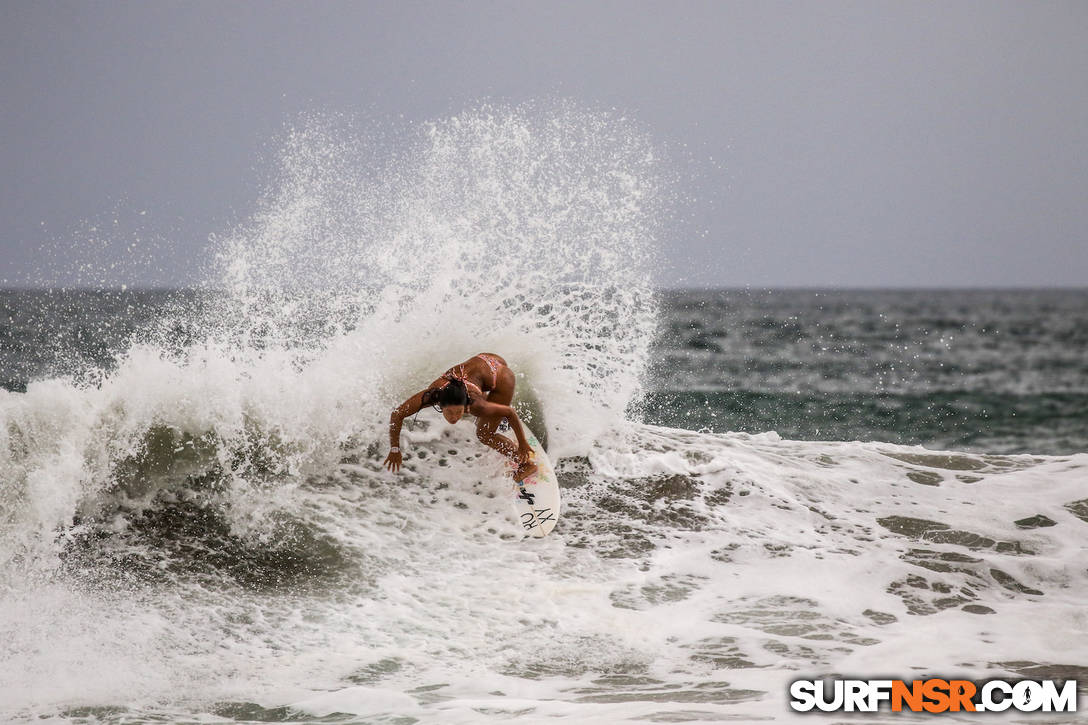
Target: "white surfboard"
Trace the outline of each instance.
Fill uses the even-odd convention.
[[[534,434],[525,426],[526,437],[535,454],[534,461],[539,469],[520,483],[512,482],[512,498],[515,511],[520,524],[527,534],[536,537],[544,537],[554,528],[558,520],[560,505],[558,481],[552,465],[546,453]]]

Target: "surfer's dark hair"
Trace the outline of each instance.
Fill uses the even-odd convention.
[[[422,401],[423,405],[431,405],[440,409],[452,405],[469,406],[471,402],[465,383],[458,378],[451,378],[442,388],[431,388],[424,392]]]

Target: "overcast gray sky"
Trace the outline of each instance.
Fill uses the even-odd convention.
[[[158,252],[164,274],[130,282],[192,282],[210,233],[223,233],[253,210],[262,182],[261,160],[284,124],[310,111],[430,119],[467,109],[483,98],[513,102],[560,95],[594,107],[618,107],[677,153],[684,190],[696,199],[662,241],[671,264],[661,283],[743,286],[1088,286],[1088,2],[593,2],[103,2],[31,2],[4,0],[0,12],[0,161],[0,280],[40,279],[43,239],[79,237],[88,227],[118,215],[138,219],[141,233],[166,236],[173,248]]]

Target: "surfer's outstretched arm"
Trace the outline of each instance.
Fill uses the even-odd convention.
[[[420,391],[405,401],[391,412],[389,427],[390,451],[384,463],[387,468],[394,473],[398,472],[402,464],[402,457],[400,449],[400,433],[404,419],[418,412],[422,407],[423,396],[425,391]]]
[[[499,419],[506,418],[509,422],[518,442],[518,449],[516,453],[516,458],[520,463],[528,460],[532,450],[525,436],[523,427],[515,411],[512,407],[482,400],[473,404],[472,412],[480,417],[491,417]]]

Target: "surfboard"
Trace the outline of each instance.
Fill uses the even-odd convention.
[[[512,501],[520,525],[528,535],[539,538],[547,535],[557,524],[560,508],[560,497],[557,477],[549,458],[535,435],[525,426],[526,437],[534,452],[534,461],[539,469],[520,483],[512,482]]]

